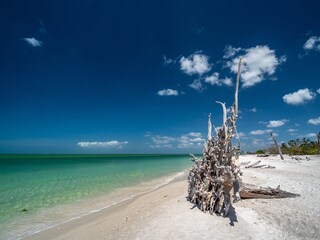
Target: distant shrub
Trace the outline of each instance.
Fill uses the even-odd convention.
[[[318,154],[319,152],[319,147],[317,142],[315,141],[310,141],[309,139],[305,138],[300,139],[299,137],[299,139],[291,140],[286,144],[287,143],[283,143],[281,147],[281,151],[286,154],[295,155],[311,155]]]
[[[263,150],[258,150],[257,149],[256,154],[265,154],[265,151]]]

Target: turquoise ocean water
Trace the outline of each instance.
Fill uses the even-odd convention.
[[[67,220],[68,217],[76,217],[79,209],[78,214],[84,214],[84,207],[72,208],[72,204],[89,199],[97,198],[101,196],[119,189],[137,185],[147,181],[179,172],[191,166],[188,155],[0,155],[0,239],[13,239],[22,237],[35,231],[39,231],[47,227],[51,224],[60,224],[57,221]],[[60,206],[66,209],[71,209],[70,216],[63,210],[64,216],[55,217]],[[104,206],[100,199],[100,206]],[[107,200],[111,203],[112,199]],[[86,211],[90,211],[89,207]],[[52,218],[56,218],[54,222]]]

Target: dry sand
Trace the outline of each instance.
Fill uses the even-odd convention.
[[[320,156],[310,156],[311,160],[292,160],[290,156],[285,156],[285,160],[281,161],[277,155],[265,158],[258,158],[254,156],[242,156],[239,161],[251,161],[262,160],[263,164],[275,165],[276,169],[243,169],[243,182],[263,186],[276,187],[280,185],[281,189],[302,195],[296,198],[243,200],[233,205],[235,209],[225,218],[203,213],[186,200],[187,184],[185,175],[166,185],[154,191],[144,194],[101,211],[30,236],[27,239],[127,239],[215,239],[320,239],[320,211],[318,207],[319,196]]]

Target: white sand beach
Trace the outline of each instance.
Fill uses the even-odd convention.
[[[300,194],[301,197],[281,199],[259,199],[243,200],[233,204],[234,209],[226,218],[201,212],[198,208],[186,200],[187,188],[186,173],[167,185],[153,191],[115,205],[109,208],[63,224],[30,236],[26,239],[135,239],[261,239],[320,239],[320,210],[318,206],[319,197],[320,156],[311,156],[309,161],[303,155],[301,160],[294,160],[288,155],[283,161],[277,156],[259,158],[252,155],[240,156],[240,162],[262,160],[262,164],[269,164],[277,167],[273,169],[243,169],[243,182],[262,186],[276,187],[280,185],[282,190]]]

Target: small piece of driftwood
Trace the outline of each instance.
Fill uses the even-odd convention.
[[[252,164],[249,160],[249,162],[245,162],[239,165],[240,166],[244,166],[246,168],[256,168],[271,169],[275,168],[275,166],[273,166],[266,164],[261,164],[260,165],[261,161],[262,160],[257,161],[253,163]]]
[[[257,157],[269,157],[271,155],[269,154],[258,154]]]

